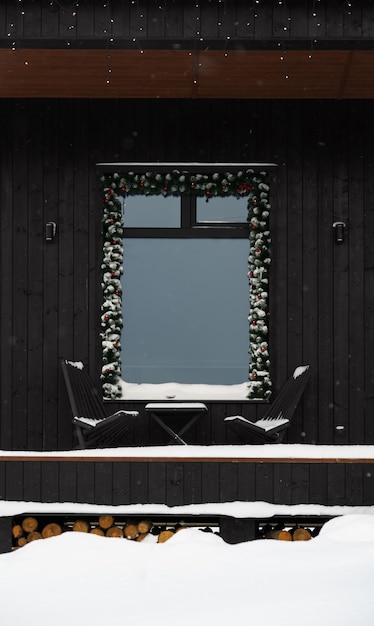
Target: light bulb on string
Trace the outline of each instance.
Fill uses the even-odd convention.
[[[138,27],[139,32],[142,32],[144,29],[142,25],[140,23],[139,25],[139,29]],[[144,19],[144,14],[140,14],[139,17],[140,20]]]
[[[281,54],[280,59],[282,62],[282,63],[284,70],[284,77],[285,79],[289,79],[289,75],[287,67],[286,52],[284,48],[284,44],[282,44],[283,49]]]
[[[139,51],[141,53],[139,54],[144,54],[144,49],[142,49],[137,38],[135,37],[133,37],[131,41],[134,43],[136,43]]]
[[[311,39],[311,47],[310,51],[308,55],[308,59],[312,59],[313,53],[313,42]]]
[[[227,35],[224,48],[224,57],[228,58],[228,53],[227,48],[229,40],[230,42],[231,37]]]

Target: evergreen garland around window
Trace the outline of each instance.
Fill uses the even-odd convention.
[[[103,302],[101,312],[101,334],[103,353],[103,360],[101,376],[103,387],[103,395],[105,399],[121,399],[121,333],[123,325],[122,312],[122,295],[121,276],[123,272],[123,225],[122,206],[119,197],[130,195],[161,195],[168,196],[195,195],[208,199],[213,196],[221,196],[248,197],[248,217],[250,248],[248,263],[249,291],[249,366],[248,399],[268,399],[271,394],[271,384],[269,371],[268,318],[270,248],[269,214],[270,210],[268,176],[266,172],[255,172],[251,169],[234,172],[218,172],[199,174],[175,169],[164,174],[153,172],[137,173],[133,172],[115,173],[102,176],[104,196],[103,227],[103,260],[102,264],[103,276]]]

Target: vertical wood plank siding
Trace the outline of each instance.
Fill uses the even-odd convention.
[[[55,503],[60,502],[73,502],[102,505],[155,504],[166,504],[171,507],[183,505],[243,501],[259,501],[285,505],[295,505],[311,503],[327,506],[373,506],[373,464],[342,462],[337,463],[277,462],[254,462],[206,461],[156,461],[152,462],[120,461],[36,461],[25,460],[5,461],[0,463],[0,499],[10,501]]]
[[[313,375],[287,436],[289,442],[322,443],[374,443],[373,411],[374,398],[372,356],[374,349],[373,317],[374,263],[372,236],[374,226],[373,139],[371,101],[226,101],[26,100],[0,100],[5,140],[1,142],[0,232],[1,242],[1,389],[0,448],[5,449],[71,449],[72,441],[70,410],[57,359],[66,357],[85,361],[93,378],[98,382],[101,358],[100,333],[101,275],[101,190],[94,163],[143,160],[275,162],[278,166],[271,179],[272,239],[270,350],[275,393],[285,381],[290,371],[300,363],[311,363]],[[254,417],[263,413],[265,405],[209,402],[209,414],[192,431],[194,443],[237,443],[235,436],[225,431],[222,420],[228,412]],[[140,402],[128,405],[143,412],[138,428],[134,431],[132,443],[140,445],[164,443],[163,433],[149,422]],[[334,243],[333,221],[342,220],[347,224],[344,244]],[[56,221],[58,235],[53,243],[44,242],[45,222]],[[113,403],[107,410],[119,409],[121,403]]]

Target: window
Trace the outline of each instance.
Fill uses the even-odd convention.
[[[137,174],[131,171],[103,177],[105,200],[104,219],[103,293],[102,324],[104,393],[106,397],[120,397],[124,389],[120,376],[131,386],[149,383],[153,386],[174,383],[195,386],[193,396],[196,400],[196,385],[241,387],[242,397],[267,397],[270,384],[268,369],[267,320],[269,243],[268,230],[268,189],[265,172],[256,176],[252,170],[229,173],[223,171],[198,174],[178,170],[160,172],[156,169]],[[148,395],[147,400],[166,396]]]
[[[247,223],[248,211],[248,197],[244,196],[239,198],[230,197],[212,197],[207,203],[205,198],[197,197],[196,200],[196,220],[198,224],[223,223],[223,224],[232,223]]]
[[[211,221],[211,227],[200,229],[197,224],[182,226],[177,231],[168,223],[164,229],[149,229],[146,225],[159,222],[166,216],[163,202],[171,200],[187,205],[171,212],[172,222],[185,223],[191,221],[181,214],[186,210],[189,216],[194,213],[195,198],[186,197],[182,203],[179,198],[165,198],[154,196],[131,196],[124,201],[124,272],[122,279],[124,328],[122,335],[124,354],[122,361],[122,376],[125,381],[136,383],[160,383],[173,382],[189,384],[229,385],[246,382],[248,375],[249,312],[248,267],[249,245],[247,224],[235,229],[216,229]],[[142,207],[136,224],[143,223],[148,236],[143,236],[142,228],[128,228],[127,210],[132,217],[136,206]],[[236,198],[222,198],[227,204],[236,205]],[[154,217],[159,211],[161,215],[160,219]]]
[[[139,195],[137,196],[130,196],[126,198],[122,196],[119,199],[125,219],[125,228],[180,228],[180,197],[152,195],[149,196]]]

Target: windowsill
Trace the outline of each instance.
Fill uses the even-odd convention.
[[[119,400],[133,401],[138,400],[145,400],[149,401],[158,400],[183,401],[211,401],[234,402],[242,402],[249,401],[248,396],[250,385],[249,381],[240,384],[228,385],[185,384],[175,383],[151,384],[144,383],[140,384],[121,381],[122,391],[122,396]],[[260,397],[257,401],[264,401]]]

